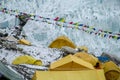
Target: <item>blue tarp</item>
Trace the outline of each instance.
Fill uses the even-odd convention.
[[[99,56],[101,57],[96,57],[100,60],[98,61],[105,62],[110,60],[108,57],[104,56]]]

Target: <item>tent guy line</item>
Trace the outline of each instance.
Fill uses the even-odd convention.
[[[86,25],[82,24],[78,23],[80,22],[75,23],[71,21],[72,22],[67,22],[66,23],[65,18],[63,18],[57,17],[53,19],[49,18],[47,18],[37,15],[30,13],[32,14],[24,13],[26,12],[21,12],[18,10],[10,10],[6,8],[0,8],[0,11],[3,12],[7,13],[8,14],[11,12],[22,15],[29,15],[35,19],[37,17],[38,18],[42,18],[47,20],[51,20],[61,22],[67,24],[71,24],[77,26],[85,26],[85,27],[97,32],[100,32],[98,31],[102,32],[116,35],[120,36],[120,33],[116,33],[109,31],[105,31],[101,29],[97,29],[91,26]]]
[[[69,24],[71,24],[77,26],[85,26],[87,28],[91,29],[95,31],[95,29],[98,33],[98,31],[111,34],[119,35],[120,37],[120,33],[114,33],[110,31],[104,31],[101,29],[97,29],[91,26],[86,25],[82,24],[81,25],[78,21],[77,23],[71,22],[67,22],[66,23],[65,18],[63,18],[57,17],[53,19],[49,18],[46,18],[38,15],[25,13],[26,12],[21,12],[18,10],[10,10],[6,8],[0,8],[0,11],[3,12],[10,14],[9,13],[11,12],[22,15],[29,15],[35,19],[37,16],[37,18],[41,18],[49,20],[52,20],[64,23]]]
[[[19,10],[10,10],[6,8],[0,8],[0,12],[7,13],[5,14],[15,15],[13,16],[18,17],[18,15],[31,15],[29,16],[33,18],[28,18],[28,20],[33,20],[43,22],[45,22],[49,24],[56,24],[54,25],[65,27],[74,29],[73,28],[80,30],[81,30],[90,34],[94,34],[93,33],[96,35],[103,37],[107,37],[112,38],[116,40],[120,40],[120,33],[115,33],[108,31],[104,31],[100,29],[98,30],[92,27],[82,24],[70,22],[66,22],[64,18],[61,18],[57,17],[54,19],[53,19],[42,17],[38,15],[30,14],[18,11]],[[53,21],[55,22],[50,22]]]

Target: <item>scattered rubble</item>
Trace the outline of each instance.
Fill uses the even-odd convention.
[[[0,58],[1,63],[6,66],[7,65],[8,65],[18,73],[25,78],[23,79],[26,80],[31,80],[32,77],[36,70],[44,71],[48,71],[51,63],[60,59],[70,54],[74,55],[75,54],[78,52],[84,52],[88,53],[88,51],[86,48],[85,51],[83,47],[83,49],[80,49],[80,47],[76,49],[76,45],[75,45],[67,38],[62,38],[63,42],[62,41],[60,47],[57,46],[56,45],[56,44],[51,46],[51,45],[49,46],[53,48],[46,48],[48,49],[43,48],[42,51],[39,51],[39,48],[41,47],[36,47],[32,45],[30,46],[27,45],[21,46],[23,44],[19,44],[18,42],[21,38],[25,39],[27,36],[24,34],[22,34],[23,28],[23,27],[27,22],[28,18],[30,18],[30,15],[19,15],[18,17],[20,21],[20,23],[18,27],[17,25],[13,31],[12,29],[12,35],[9,34],[5,32],[0,32],[0,48],[1,50],[4,49],[8,51],[12,51],[16,53],[17,56],[18,52],[22,55],[29,55],[34,57],[42,61],[43,59],[43,65],[41,66],[32,65],[24,64],[17,65],[13,65],[7,62],[6,57],[11,54],[7,53],[4,54],[6,54],[4,58],[3,56],[1,60]],[[109,55],[105,53],[104,53],[100,56],[105,56],[109,58],[112,61],[118,65],[120,64],[120,61],[116,59],[116,58]],[[63,48],[63,45],[64,39],[66,39],[70,45],[70,46],[68,44],[64,44],[64,45],[68,45],[69,46],[64,46]],[[61,41],[61,37],[57,39],[59,39],[59,41]],[[24,46],[25,47],[28,46],[25,50]],[[46,52],[49,52],[47,55]],[[1,51],[1,53],[5,53],[3,52]],[[56,46],[57,47],[54,47],[52,46]],[[60,42],[56,43],[59,44],[59,43]],[[73,47],[70,47],[71,45]],[[100,62],[103,63],[105,62]],[[88,55],[90,54],[86,54]],[[93,57],[92,55],[91,57]],[[95,55],[94,57],[96,57]],[[42,55],[43,54],[45,55]]]

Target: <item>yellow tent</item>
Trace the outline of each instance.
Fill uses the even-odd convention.
[[[29,45],[30,47],[31,43],[30,42],[24,39],[20,39],[18,42],[18,43],[26,45]]]
[[[116,80],[120,80],[120,75],[119,78]]]
[[[62,48],[64,46],[68,46],[72,48],[76,48],[76,46],[68,37],[64,36],[61,36],[59,37],[52,42],[49,46],[51,48]]]
[[[84,52],[88,52],[88,48],[85,46],[79,46],[76,48],[84,51]]]
[[[40,60],[36,60],[36,59],[32,57],[27,55],[22,55],[24,56],[20,56],[15,59],[15,60],[11,63],[15,65],[24,64],[29,64],[38,65],[42,65],[42,61]]]
[[[78,70],[87,70],[94,69],[94,67],[89,63],[81,59],[76,57],[77,56],[69,55],[55,62],[50,65],[50,70],[53,71],[65,71]]]
[[[86,61],[90,63],[94,66],[96,65],[97,62],[98,64],[98,58],[97,58],[90,54],[84,52],[80,52],[73,55],[75,56]]]
[[[89,70],[75,71],[36,71],[32,79],[33,80],[105,80],[104,72],[101,68],[100,70]]]
[[[107,62],[103,64],[103,68],[105,73],[106,80],[118,80],[120,76],[120,69],[119,68],[114,62],[110,61],[108,62]]]

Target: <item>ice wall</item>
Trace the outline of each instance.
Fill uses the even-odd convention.
[[[78,22],[92,26],[98,29],[101,29],[116,32],[120,32],[120,22],[119,24],[120,18],[120,1],[118,0],[11,0],[13,1],[7,0],[0,1],[1,3],[2,1],[2,6],[11,9],[16,9],[20,11],[28,13],[33,13],[42,16],[52,18],[58,17],[57,16],[66,18],[66,21],[70,22],[68,21]],[[60,28],[59,26],[46,24],[46,23],[30,21],[26,24],[27,29],[25,30],[27,30],[30,25],[31,29],[32,27],[40,26],[42,28],[40,28],[35,31],[32,29],[29,31],[28,37],[29,40],[34,41],[34,40],[38,43],[40,43],[47,46],[50,42],[58,36],[63,34],[68,36],[69,37],[74,41],[76,45],[84,45],[88,46],[89,50],[89,52],[95,53],[97,55],[101,54],[103,51],[118,55],[120,52],[120,45],[119,47],[120,40],[115,40],[107,38],[102,38],[93,34],[91,35],[87,33],[74,29]],[[0,17],[3,20],[10,18],[7,14],[7,16],[3,14],[1,14]],[[39,33],[41,35],[36,35]],[[30,35],[32,36],[34,37],[30,37]],[[10,23],[14,23],[14,20],[13,22]],[[2,16],[4,15],[4,17]],[[39,41],[36,41],[37,40]]]

